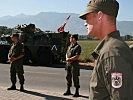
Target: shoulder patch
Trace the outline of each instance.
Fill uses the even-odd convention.
[[[113,72],[112,74],[111,72],[111,83],[113,88],[117,89],[122,87],[122,73],[117,72]]]

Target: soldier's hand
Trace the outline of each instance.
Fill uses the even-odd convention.
[[[13,62],[17,59],[13,57],[9,58],[10,63],[11,62]]]
[[[72,61],[71,58],[66,58],[66,62],[71,62]]]

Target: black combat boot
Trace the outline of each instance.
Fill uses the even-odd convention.
[[[21,83],[20,90],[22,92],[24,92],[24,87]]]
[[[74,93],[73,97],[79,97],[80,96],[79,93],[79,88],[76,88],[75,95]]]
[[[68,96],[66,95],[71,95],[71,92],[70,87],[67,87],[67,91],[62,95]]]
[[[15,84],[12,84],[12,86],[6,90],[16,90],[16,85]]]

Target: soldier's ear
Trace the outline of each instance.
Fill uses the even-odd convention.
[[[100,10],[97,14],[98,18],[98,20],[100,23],[103,19],[104,13],[101,11]]]
[[[73,37],[74,41],[76,41],[75,37],[74,39]]]

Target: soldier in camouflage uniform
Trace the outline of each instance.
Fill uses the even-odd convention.
[[[76,34],[73,35],[71,35],[70,40],[71,44],[68,49],[66,55],[66,63],[67,61],[66,65],[67,77],[66,75],[67,85],[67,91],[63,94],[66,95],[71,95],[71,93],[70,89],[72,85],[72,77],[73,79],[74,85],[76,89],[75,94],[72,96],[77,97],[79,96],[79,89],[80,87],[79,82],[80,70],[78,66],[77,67],[78,63],[78,59],[81,52],[81,48],[79,44],[77,43],[78,37],[78,35]]]
[[[119,31],[117,31],[116,26],[116,19],[118,12],[119,7],[119,3],[115,0],[91,0],[87,6],[87,7],[86,11],[82,14],[81,13],[80,18],[86,20],[85,26],[86,26],[89,36],[95,36],[102,40],[94,51],[93,55],[96,60],[96,64],[92,73],[92,76],[90,82],[90,94],[89,99],[92,100],[133,100],[133,77],[132,79],[133,71],[133,54],[131,50],[128,45],[124,42],[120,35]]]
[[[19,34],[13,34],[12,37],[13,44],[12,45],[8,55],[8,59],[11,64],[10,73],[10,77],[12,84],[13,85],[9,88],[7,89],[10,90],[16,90],[16,74],[17,74],[19,79],[21,87],[20,85],[20,91],[24,91],[24,86],[23,88],[24,82],[24,77],[23,73],[24,75],[23,64],[24,51],[24,47],[23,44],[19,42]]]

